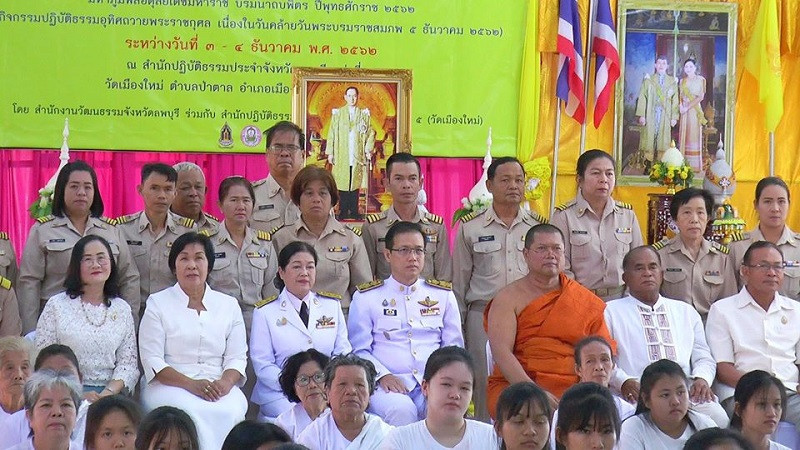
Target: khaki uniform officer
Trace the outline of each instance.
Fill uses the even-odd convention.
[[[108,241],[116,261],[122,298],[130,304],[133,315],[137,322],[140,303],[139,274],[124,238],[112,219],[104,217],[89,217],[86,226],[85,233],[81,235],[66,216],[58,217],[50,215],[38,219],[31,229],[23,252],[20,269],[18,287],[18,298],[24,334],[34,330],[40,313],[49,298],[64,290],[63,286],[73,247],[83,235],[99,235]]]
[[[0,275],[8,279],[13,283],[16,282],[18,274],[18,269],[15,252],[6,232],[0,232]]]
[[[18,306],[17,298],[10,279],[0,276],[0,337],[9,336],[19,336],[21,333],[21,323]]]
[[[579,192],[574,200],[557,206],[550,222],[562,231],[565,241],[565,273],[606,301],[621,298],[624,293],[622,277],[622,260],[629,250],[644,244],[638,221],[631,205],[609,199],[599,221],[592,211],[589,204]]]
[[[729,256],[729,250],[727,246],[713,242],[703,240],[699,253],[696,259],[692,257],[691,253],[685,246],[679,235],[671,239],[658,242],[652,245],[659,253],[664,270],[664,274],[660,292],[665,297],[681,300],[693,305],[701,316],[705,320],[711,305],[717,300],[736,294],[738,290],[736,285],[733,264]]]
[[[168,265],[168,257],[173,242],[181,235],[194,229],[195,221],[167,212],[166,225],[157,236],[152,233],[153,228],[143,210],[136,213],[120,217],[116,219],[120,231],[128,246],[136,264],[140,277],[141,313],[144,309],[146,301],[150,294],[160,291],[175,284],[177,280]]]
[[[463,218],[456,239],[453,257],[454,264],[453,279],[453,286],[462,314],[466,314],[465,339],[467,348],[475,361],[476,374],[473,395],[475,403],[476,418],[485,419],[489,417],[486,402],[487,367],[485,351],[487,336],[483,326],[483,316],[486,305],[500,289],[528,274],[528,269],[522,253],[524,246],[524,236],[531,227],[537,224],[546,222],[546,218],[519,208],[516,217],[509,227],[497,216],[493,206],[486,210],[476,215],[471,214]]]
[[[795,300],[800,300],[800,233],[795,232],[785,226],[783,233],[776,243],[782,252],[786,266],[782,285],[779,291],[780,294]],[[743,261],[744,254],[752,243],[766,240],[760,230],[758,228],[746,233],[736,233],[730,245],[730,254],[740,290],[743,285],[739,270]]]
[[[202,233],[210,237],[214,245],[215,257],[214,267],[208,276],[209,285],[214,289],[229,295],[237,299],[241,308],[247,331],[249,335],[253,315],[254,305],[261,300],[279,294],[273,283],[278,267],[277,256],[268,232],[246,228],[245,237],[241,250],[235,244],[223,222],[214,232],[202,231]]]
[[[253,186],[256,197],[251,220],[251,225],[253,228],[267,232],[284,225],[294,223],[300,216],[300,212],[297,206],[289,199],[287,195],[271,174],[265,178],[254,183]]]
[[[297,241],[303,241],[312,245],[318,255],[318,262],[316,266],[316,281],[313,289],[317,292],[325,291],[337,294],[342,296],[341,305],[346,318],[350,303],[351,295],[357,285],[367,282],[371,280],[370,268],[364,245],[359,233],[330,217],[324,229],[318,238],[310,232],[302,220],[298,220],[293,224],[284,226],[272,233],[272,241],[277,253],[290,242]]]
[[[440,216],[424,212],[417,208],[417,213],[411,221],[421,225],[425,238],[425,257],[424,266],[421,276],[425,278],[432,278],[448,281],[452,279],[452,262],[449,250],[449,242],[446,229]],[[400,219],[392,206],[389,209],[378,214],[369,214],[362,228],[362,235],[372,271],[372,278],[377,279],[386,279],[392,274],[388,263],[383,255],[385,248],[385,237],[389,228]]]

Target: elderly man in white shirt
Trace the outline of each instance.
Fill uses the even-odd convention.
[[[717,362],[717,382],[714,390],[722,400],[726,410],[732,411],[734,387],[745,373],[758,369],[773,373],[787,388],[787,405],[784,411],[784,419],[800,427],[800,396],[798,392],[798,365],[800,361],[800,303],[779,294],[784,274],[784,261],[782,251],[774,244],[765,240],[752,243],[744,255],[740,273],[745,285],[738,294],[719,300],[712,305],[708,316],[706,330],[709,345]]]
[[[623,259],[623,280],[630,291],[628,296],[608,303],[604,312],[606,324],[612,337],[617,343],[617,364],[610,381],[610,386],[632,404],[639,397],[639,380],[645,368],[652,363],[661,359],[668,359],[678,363],[690,379],[690,409],[708,415],[721,429],[729,425],[729,418],[722,406],[716,402],[711,388],[716,372],[716,363],[708,346],[700,315],[689,303],[665,298],[659,294],[663,271],[658,253],[651,246],[640,246],[630,251]]]

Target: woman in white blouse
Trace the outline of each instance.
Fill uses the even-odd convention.
[[[38,350],[55,343],[66,345],[74,351],[82,369],[85,398],[92,403],[101,397],[133,390],[139,376],[134,325],[129,304],[119,297],[118,270],[110,245],[103,237],[96,235],[87,235],[78,240],[72,251],[64,285],[66,291],[49,298],[37,324],[35,341]]]
[[[329,362],[329,357],[312,348],[298,353],[288,358],[279,377],[279,382],[284,394],[291,402],[295,402],[295,406],[276,417],[275,423],[281,427],[291,436],[292,440],[296,440],[300,433],[327,408],[327,400],[323,389],[325,379],[323,370]]]
[[[236,299],[211,289],[206,283],[208,272],[213,269],[214,259],[213,245],[207,236],[190,231],[176,239],[170,251],[168,262],[178,281],[176,285],[149,296],[140,327],[140,354],[147,384],[143,386],[141,396],[144,409],[148,411],[167,405],[179,407],[189,414],[197,426],[201,450],[218,450],[232,427],[244,418],[248,403],[240,389],[245,380],[247,346],[243,318]]]
[[[775,432],[786,408],[787,398],[786,390],[781,381],[769,373],[762,370],[754,370],[743,375],[737,383],[734,396],[734,412],[730,422],[731,428],[738,430],[752,445],[754,450],[789,450],[787,447],[769,439]]]
[[[286,245],[278,254],[278,275],[276,283],[282,290],[279,296],[266,299],[256,304],[250,338],[250,353],[258,380],[251,400],[260,406],[261,419],[273,418],[292,408],[292,404],[283,393],[278,382],[278,376],[287,358],[301,351],[313,348],[330,357],[337,354],[349,353],[351,349],[339,295],[332,293],[312,292],[316,279],[317,253],[312,245],[301,241],[295,241]]]

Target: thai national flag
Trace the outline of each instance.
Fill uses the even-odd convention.
[[[595,93],[594,118],[594,127],[598,128],[608,108],[615,81],[619,78],[620,66],[615,27],[611,13],[609,0],[598,0],[597,11],[593,26],[593,37],[592,50],[596,54],[595,73]]]
[[[556,92],[557,97],[566,102],[566,113],[582,125],[585,121],[583,48],[581,38],[581,29],[576,0],[560,0],[557,48],[559,55],[559,65]]]

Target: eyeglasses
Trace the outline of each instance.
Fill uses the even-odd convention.
[[[301,387],[307,386],[312,380],[318,385],[322,385],[325,381],[325,373],[321,372],[317,372],[310,377],[305,375],[301,375],[296,378],[296,384]]]
[[[399,254],[403,257],[408,257],[412,255],[416,257],[422,257],[425,252],[423,248],[410,248],[402,247],[404,248],[390,249],[389,248],[390,252],[394,252]]]
[[[96,264],[103,266],[108,265],[110,262],[109,258],[105,256],[99,256],[97,257],[82,257],[80,261],[82,264],[90,266]]]
[[[773,264],[768,264],[764,263],[753,265],[749,265],[745,264],[745,266],[758,270],[767,274],[770,270],[774,270],[776,272],[783,272],[785,268],[785,263],[781,263]]]
[[[296,153],[300,151],[302,147],[295,145],[286,145],[274,144],[268,147],[271,152],[276,153],[281,153],[285,151],[291,153]]]

